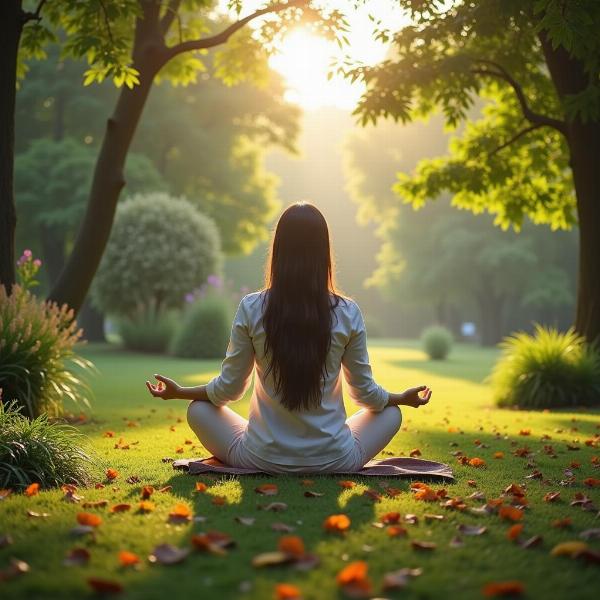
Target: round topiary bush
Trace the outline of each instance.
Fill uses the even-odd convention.
[[[229,305],[222,299],[216,296],[208,296],[200,300],[193,302],[187,309],[180,325],[174,337],[171,348],[173,354],[178,357],[187,358],[210,359],[223,358],[228,345],[231,325],[231,311]]]
[[[165,193],[138,194],[119,205],[111,235],[93,286],[93,300],[103,312],[117,316],[130,318],[150,310],[156,313],[166,309],[179,307],[183,304],[186,293],[200,285],[210,275],[220,270],[222,259],[219,234],[214,221],[202,214],[189,202],[182,198],[174,198]]]
[[[533,336],[523,332],[516,333],[504,339],[501,344],[502,354],[495,366],[490,378],[494,398],[497,405],[505,407],[511,406],[532,409],[585,405],[600,405],[600,353],[597,348],[590,345],[572,329],[564,333],[552,328],[545,328],[537,324]]]
[[[176,315],[171,311],[162,311],[158,313],[150,310],[129,317],[120,318],[117,323],[122,342],[126,348],[142,352],[157,353],[164,353],[167,349],[176,329]]]
[[[22,489],[33,483],[37,483],[42,487],[50,487],[66,484],[84,484],[90,481],[90,457],[81,447],[84,436],[71,426],[49,421],[46,414],[31,420],[24,416],[15,401],[4,405],[0,401],[0,488],[13,489]]]
[[[424,350],[431,360],[442,360],[446,359],[453,345],[453,337],[451,332],[443,326],[436,325],[426,328],[421,335],[421,340]]]

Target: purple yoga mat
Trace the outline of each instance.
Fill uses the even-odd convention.
[[[392,457],[386,459],[369,461],[362,470],[353,472],[319,473],[312,472],[311,475],[337,475],[335,474],[366,476],[393,477],[430,477],[453,481],[454,477],[451,468],[446,464],[418,458],[400,457]],[[216,473],[238,475],[274,474],[257,469],[251,469],[232,467],[224,464],[214,457],[203,459],[182,459],[172,462],[174,469],[186,469],[190,475],[209,473]]]

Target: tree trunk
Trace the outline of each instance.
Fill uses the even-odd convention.
[[[106,340],[104,332],[104,315],[94,308],[88,298],[84,303],[77,319],[79,326],[83,328],[83,338],[90,342],[105,342]]]
[[[4,285],[9,293],[15,280],[15,242],[16,212],[14,194],[14,140],[17,55],[23,24],[22,0],[1,0],[0,5],[0,37],[3,41],[0,56],[0,285]]]
[[[577,302],[575,324],[576,330],[583,335],[591,342],[600,340],[600,268],[598,262],[600,258],[600,122],[592,120],[583,123],[579,117],[573,120],[566,120],[568,132],[567,141],[570,152],[570,165],[572,170],[577,204],[577,212],[579,224],[579,256]],[[581,62],[571,57],[563,47],[554,48],[543,33],[539,37],[553,83],[560,98],[579,93],[588,87],[590,79]]]
[[[96,163],[88,205],[73,248],[66,265],[48,297],[60,304],[66,303],[77,313],[81,308],[101,259],[110,234],[119,195],[125,184],[123,171],[129,148],[158,68],[153,62],[148,59],[132,64],[139,72],[140,84],[130,89],[123,87],[112,117],[108,119],[102,146]]]

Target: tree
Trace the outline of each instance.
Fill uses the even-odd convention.
[[[209,0],[168,0],[101,0],[86,2],[67,0],[52,2],[40,1],[31,17],[24,11],[20,0],[9,0],[3,8],[1,32],[6,35],[11,51],[2,56],[4,61],[9,57],[14,63],[4,65],[2,85],[12,87],[12,93],[0,97],[0,112],[3,122],[11,122],[14,114],[14,87],[16,72],[16,50],[23,32],[22,50],[27,55],[42,55],[44,41],[56,38],[52,29],[60,28],[66,38],[62,48],[67,55],[87,58],[90,64],[84,83],[112,78],[121,89],[113,114],[108,121],[94,173],[87,210],[67,264],[49,297],[78,311],[84,299],[109,237],[117,201],[125,183],[123,175],[125,160],[151,88],[157,76],[180,84],[192,82],[205,65],[199,56],[210,48],[221,47],[214,58],[216,76],[231,84],[248,79],[258,79],[265,68],[265,48],[287,26],[298,24],[301,16],[318,23],[323,31],[334,37],[343,27],[343,18],[337,10],[324,17],[310,6],[310,0],[292,0],[271,3],[213,33],[209,24],[209,16],[213,3]],[[0,232],[6,245],[14,247],[14,204],[11,183],[0,198]],[[0,282],[9,286],[14,279],[13,255],[8,262],[3,251],[0,267]],[[270,17],[255,35],[244,28],[248,23],[264,16]],[[228,5],[237,9],[239,15],[243,7],[243,0],[231,0]],[[5,143],[0,149],[0,160],[4,150],[12,151],[12,144]]]
[[[379,223],[378,236],[382,243],[377,268],[369,281],[395,300],[395,306],[409,307],[422,325],[432,318],[456,331],[463,320],[477,321],[481,341],[486,345],[496,344],[511,326],[528,327],[531,319],[552,324],[563,317],[562,313],[573,306],[571,267],[575,263],[574,232],[552,232],[546,227],[526,223],[519,234],[494,227],[490,217],[452,208],[447,195],[417,211],[410,206],[398,204],[396,195],[392,191],[395,169],[409,171],[422,157],[441,149],[445,139],[437,134],[435,121],[427,124],[415,123],[403,127],[389,122],[366,128],[349,137],[346,143],[346,170],[351,196],[358,204],[361,217]]]
[[[487,211],[495,215],[496,225],[520,227],[525,218],[561,229],[579,223],[579,255],[576,329],[591,341],[600,338],[600,282],[596,264],[600,251],[600,26],[600,3],[594,0],[567,3],[559,0],[488,0],[448,3],[431,0],[398,0],[411,16],[412,24],[393,34],[379,22],[377,37],[393,41],[392,57],[373,67],[358,67],[347,71],[348,76],[365,82],[368,86],[356,110],[364,124],[387,116],[404,123],[441,112],[448,127],[466,123],[463,132],[451,141],[448,156],[421,161],[412,176],[400,174],[394,191],[406,201],[418,207],[446,191],[453,194],[453,205],[477,212]],[[479,120],[467,122],[468,111],[479,97],[486,101]]]

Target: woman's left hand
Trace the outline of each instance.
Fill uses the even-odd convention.
[[[431,389],[427,386],[422,385],[417,387],[407,389],[403,394],[403,404],[415,408],[428,404],[432,394]]]
[[[180,398],[181,387],[173,379],[156,374],[153,376],[159,381],[155,386],[148,381],[146,381],[146,385],[151,394],[155,397],[161,398],[165,400]]]

